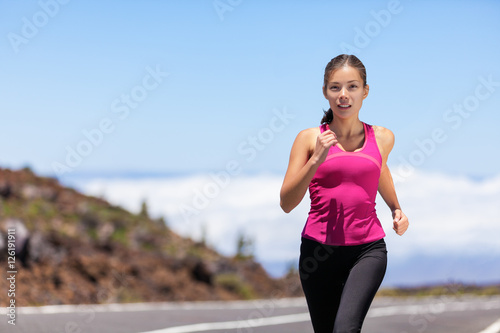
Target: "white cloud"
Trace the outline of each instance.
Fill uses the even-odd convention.
[[[169,226],[181,235],[199,239],[205,226],[208,242],[224,254],[230,255],[235,253],[237,235],[241,230],[255,239],[257,259],[266,262],[290,262],[298,257],[301,232],[306,219],[309,206],[308,194],[299,206],[289,214],[283,213],[279,206],[279,192],[282,181],[282,175],[233,176],[229,181],[217,183],[211,175],[196,175],[173,178],[147,179],[94,179],[79,185],[80,189],[89,194],[103,196],[111,202],[120,205],[135,212],[139,211],[142,200],[146,199],[153,216],[164,215]],[[400,204],[410,220],[410,229],[402,238],[393,232],[391,213],[381,198],[377,196],[377,212],[387,235],[386,239],[390,255],[395,262],[417,255],[435,256],[469,254],[500,254],[500,243],[497,238],[500,233],[500,176],[478,181],[441,174],[417,171],[396,184]],[[188,207],[197,214],[183,213],[181,207]]]
[[[408,254],[442,255],[447,253],[454,254],[500,254],[500,243],[497,238],[500,233],[500,175],[480,181],[475,181],[462,177],[456,177],[435,173],[416,171],[406,181],[398,183],[396,187],[401,205],[410,220],[411,225],[408,234],[398,241],[398,251]]]

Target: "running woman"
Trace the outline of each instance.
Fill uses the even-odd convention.
[[[366,68],[356,56],[343,54],[332,59],[325,67],[323,93],[330,106],[323,118],[319,127],[306,129],[298,134],[292,146],[289,163],[280,194],[280,205],[287,214],[300,203],[309,188],[311,206],[301,237],[299,273],[315,333],[343,333],[360,332],[368,310],[385,274],[387,262],[387,252],[384,240],[385,234],[375,210],[375,198],[378,191],[392,212],[394,232],[402,236],[407,230],[409,223],[399,204],[390,171],[386,163],[394,144],[394,134],[384,127],[367,124],[359,120],[359,113],[364,99],[368,96],[369,88],[366,81]]]

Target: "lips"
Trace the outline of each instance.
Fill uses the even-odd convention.
[[[339,103],[338,108],[342,110],[346,110],[350,108],[352,106],[349,104],[340,104]]]

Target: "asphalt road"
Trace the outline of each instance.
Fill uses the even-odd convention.
[[[16,326],[9,324],[6,309],[2,308],[2,318],[0,322],[0,332],[47,333],[169,333],[202,332],[218,333],[227,332],[258,333],[313,333],[304,299],[282,299],[233,302],[148,303],[136,304],[121,304],[74,306],[49,306],[32,308],[28,307],[16,309]],[[500,333],[500,296],[494,297],[443,297],[398,299],[394,298],[376,298],[369,312],[362,332],[374,333]]]

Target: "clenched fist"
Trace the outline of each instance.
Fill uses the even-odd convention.
[[[315,150],[314,151],[313,156],[317,158],[318,163],[324,162],[328,154],[329,148],[337,144],[338,142],[337,138],[334,132],[330,130],[326,130],[318,135],[316,142]]]
[[[409,226],[409,222],[408,219],[401,209],[395,209],[392,214],[393,216],[393,229],[397,234],[401,236],[405,233]]]

